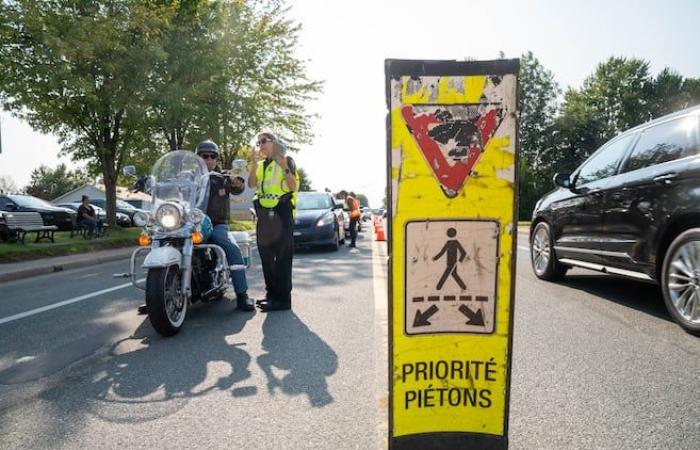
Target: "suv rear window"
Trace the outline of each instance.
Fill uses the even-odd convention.
[[[628,172],[698,154],[697,131],[697,116],[693,115],[677,119],[654,126],[645,130],[639,140],[626,163],[623,172]]]

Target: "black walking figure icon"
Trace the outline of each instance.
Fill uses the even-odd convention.
[[[447,267],[440,280],[437,285],[437,290],[441,290],[450,275],[453,277],[462,290],[466,290],[466,286],[464,282],[457,273],[457,263],[463,261],[467,254],[466,252],[458,240],[454,239],[448,239],[442,249],[437,255],[433,257],[433,261],[437,261],[439,259],[447,252]],[[453,228],[449,228],[446,235],[450,238],[454,238],[458,232]]]

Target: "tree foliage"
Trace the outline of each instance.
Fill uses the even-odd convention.
[[[586,78],[580,88],[569,88],[562,97],[552,74],[542,66],[532,53],[528,52],[521,58],[520,91],[520,121],[519,125],[521,150],[520,177],[520,220],[529,219],[537,199],[552,188],[552,176],[558,172],[571,172],[598,148],[621,132],[657,117],[700,103],[700,79],[686,78],[667,67],[656,76],[650,73],[649,63],[641,59],[613,57],[599,64],[590,76]]]
[[[25,193],[47,200],[52,200],[81,186],[90,181],[90,179],[84,172],[78,171],[69,171],[65,164],[61,163],[54,170],[44,165],[32,171],[30,183],[25,189]]]
[[[4,61],[0,79],[0,98],[7,109],[26,120],[37,130],[58,134],[65,154],[86,162],[88,172],[102,175],[106,190],[108,216],[113,223],[118,173],[124,165],[136,163],[144,172],[166,149],[192,148],[200,140],[211,137],[221,145],[225,167],[262,127],[270,127],[291,144],[310,141],[310,117],[304,106],[320,89],[320,83],[306,79],[304,62],[295,57],[299,25],[289,20],[283,2],[275,0],[248,0],[213,2],[202,0],[106,0],[92,1],[58,0],[50,2],[35,0],[0,1],[0,60]]]
[[[297,172],[299,177],[299,192],[309,192],[314,190],[311,184],[311,180],[306,172],[303,168],[297,168]]]

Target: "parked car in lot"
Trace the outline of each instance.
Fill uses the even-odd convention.
[[[116,199],[116,212],[126,214],[129,218],[133,224],[133,217],[137,212],[141,211],[145,213],[149,212],[136,207],[122,200]],[[91,204],[98,206],[106,211],[106,200],[104,199],[90,198]]]
[[[131,220],[128,215],[118,212],[116,214],[117,224],[122,227],[130,227],[132,224]],[[106,221],[107,217],[106,210],[98,206],[91,204],[91,205],[95,211],[98,220]],[[57,206],[67,208],[72,210],[77,213],[78,209],[81,204],[80,202],[73,202],[69,203],[63,203],[57,204]]]
[[[299,192],[296,207],[296,216],[294,222],[294,243],[296,247],[329,246],[336,251],[344,241],[344,228],[342,215],[343,209],[339,209],[331,195],[325,192]]]
[[[535,276],[545,280],[555,280],[564,276],[570,267],[579,267],[659,283],[665,304],[672,318],[689,332],[700,334],[700,105],[655,120],[622,133],[601,147],[571,174],[560,173],[553,178],[557,188],[540,199],[534,209],[530,233],[531,260]]]
[[[56,226],[58,230],[65,231],[71,230],[77,217],[77,213],[69,209],[56,206],[46,201],[39,198],[27,195],[4,195],[0,196],[0,210],[11,212],[39,212],[45,225],[52,226]]]

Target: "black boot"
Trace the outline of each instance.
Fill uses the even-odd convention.
[[[281,301],[273,298],[258,302],[257,305],[263,312],[281,310],[287,310],[291,309],[291,295],[285,301]]]
[[[244,311],[254,311],[254,301],[245,293],[237,293],[237,309]]]
[[[148,313],[148,308],[146,304],[143,304],[139,306],[137,310],[138,311],[138,315],[147,315]]]

